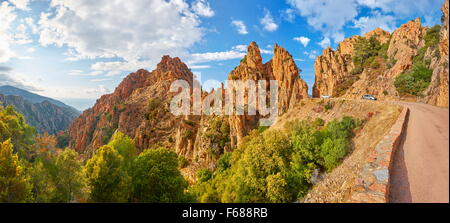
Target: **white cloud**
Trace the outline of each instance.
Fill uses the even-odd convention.
[[[395,20],[400,19],[413,18],[422,15],[425,19],[424,25],[430,25],[434,24],[438,21],[441,14],[438,6],[442,5],[444,0],[416,0],[414,1],[408,0],[326,0],[287,0],[288,4],[292,7],[296,9],[299,15],[306,18],[308,24],[314,29],[322,32],[324,36],[335,43],[344,39],[344,28],[348,23],[354,21],[355,27],[360,28],[363,33],[372,27],[380,26],[387,30],[391,30],[395,28]],[[370,9],[371,16],[363,17],[356,19],[362,7],[366,7]]]
[[[7,2],[4,2],[0,3],[0,37],[0,63],[9,61],[11,58],[15,57],[15,53],[14,52],[11,48],[11,44],[12,38],[10,34],[11,32],[11,26],[12,22],[16,19],[16,15],[14,12],[14,7],[12,6]]]
[[[42,91],[42,88],[38,86],[32,81],[29,80],[25,75],[15,72],[11,70],[3,70],[5,71],[0,70],[0,86],[5,85],[13,86],[22,89],[35,92],[39,92]]]
[[[242,58],[247,54],[244,52],[237,51],[233,50],[229,50],[231,51],[217,52],[197,53],[191,55],[191,59],[189,63],[192,64],[208,62],[215,61],[220,61],[234,59]]]
[[[29,25],[28,26],[31,30],[33,34],[37,34],[38,32],[38,28],[34,21],[34,19],[30,17],[28,17],[23,20],[25,24]]]
[[[207,69],[212,67],[208,65],[207,65],[189,65],[187,66],[191,69]]]
[[[28,6],[28,5],[30,1],[31,0],[9,0],[9,2],[10,2],[16,6],[16,8],[23,10],[27,10],[27,11],[31,9]]]
[[[87,89],[85,91],[86,94],[91,95],[101,95],[111,93],[111,90],[103,85],[99,85],[97,88],[93,88]]]
[[[290,8],[283,10],[281,13],[281,17],[285,20],[291,23],[293,23],[295,19],[295,10],[291,8]]]
[[[142,68],[146,69],[150,69],[154,67],[154,66],[151,61],[133,61],[129,62],[119,61],[114,62],[97,62],[90,66],[92,70],[103,71],[135,71]]]
[[[200,26],[200,19],[184,0],[133,0],[133,5],[126,1],[119,1],[99,0],[95,1],[85,0],[52,0],[49,13],[42,13],[39,22],[41,31],[39,41],[44,46],[50,45],[65,46],[69,48],[68,54],[71,60],[76,59],[118,58],[121,62],[106,62],[100,63],[96,66],[115,68],[122,70],[136,69],[136,65],[154,66],[160,60],[161,55],[188,56],[188,49],[203,38],[203,30]],[[53,14],[51,9],[56,10]]]
[[[196,1],[192,3],[192,8],[194,12],[198,15],[206,17],[211,17],[215,15],[215,13],[210,7],[209,2],[208,2],[205,0],[196,0]]]
[[[217,61],[222,61],[234,59],[240,59],[244,57],[247,53],[247,45],[235,45],[237,46],[233,46],[231,50],[219,52],[213,52],[199,53],[191,54],[189,63],[187,64],[192,64],[191,67],[195,64],[208,62]],[[272,54],[272,50],[260,49],[261,54]]]
[[[357,0],[358,4],[374,9],[376,8],[380,9],[384,12],[387,13],[391,12],[398,16],[405,16],[424,15],[429,15],[434,12],[429,9],[434,9],[439,10],[439,7],[434,6],[441,6],[444,0],[413,0],[415,1],[407,0]]]
[[[359,19],[353,21],[354,25],[355,28],[359,28],[361,31],[362,35],[373,30],[377,28],[380,28],[389,32],[395,31],[396,27],[396,20],[393,16],[387,15],[383,15],[378,11],[374,11],[371,16],[364,17],[360,17]]]
[[[309,45],[310,40],[309,38],[302,36],[298,37],[296,37],[292,39],[299,42],[305,47],[307,47],[308,43]]]
[[[318,54],[316,50],[311,50],[313,51],[305,52],[303,53],[309,57],[307,58],[314,60],[317,56]]]
[[[119,75],[123,73],[122,71],[118,70],[119,71],[111,70],[113,71],[108,71],[106,75],[106,76],[110,77]]]
[[[27,49],[26,52],[31,54],[32,53],[33,53],[37,50],[33,47],[31,47]]]
[[[90,80],[92,82],[101,82],[110,81],[113,79],[109,78],[102,78],[98,79],[94,79]]]
[[[269,10],[265,9],[264,10],[264,17],[260,19],[260,22],[263,27],[266,31],[272,32],[277,30],[278,29],[278,25],[274,22],[272,15],[271,15]]]
[[[14,35],[14,41],[15,43],[20,45],[32,43],[33,42],[29,37],[27,33],[27,27],[25,24],[21,23],[16,27],[16,31]]]
[[[244,35],[248,34],[247,28],[244,22],[239,20],[233,20],[231,24],[235,27],[238,33]]]
[[[246,52],[248,47],[247,45],[235,45],[237,46],[233,46],[232,49],[240,52]]]
[[[326,37],[331,38],[336,42],[337,42],[343,39],[343,28],[346,23],[354,19],[358,15],[357,8],[357,3],[353,0],[335,0],[331,1],[325,0],[288,0],[288,2],[292,7],[296,8],[301,16],[306,17],[308,24],[316,30],[321,31]]]
[[[331,44],[331,42],[329,38],[328,37],[324,37],[319,43],[318,41],[318,45],[319,45],[323,48],[329,47]]]
[[[72,70],[70,71],[69,71],[68,75],[73,76],[97,76],[102,75],[105,73],[101,71],[98,71],[86,72],[82,70]]]

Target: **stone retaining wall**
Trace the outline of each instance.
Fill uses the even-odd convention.
[[[349,202],[356,203],[385,203],[389,202],[389,193],[390,183],[389,178],[393,161],[393,157],[397,148],[399,147],[401,140],[406,128],[407,119],[409,114],[409,108],[404,107],[398,119],[391,129],[377,145],[374,150],[370,155],[367,160],[360,175],[356,180],[352,189],[351,197]]]

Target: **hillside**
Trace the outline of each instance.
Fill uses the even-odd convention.
[[[201,167],[214,167],[215,161],[220,155],[236,146],[244,135],[258,124],[259,116],[232,116],[228,117],[191,115],[185,117],[172,115],[169,111],[169,102],[175,93],[167,93],[173,80],[182,79],[193,85],[193,74],[185,64],[178,58],[171,58],[165,55],[154,71],[139,70],[125,78],[112,94],[102,96],[93,108],[87,110],[78,118],[74,121],[69,130],[71,140],[70,145],[79,152],[88,155],[92,153],[98,147],[107,143],[113,133],[118,130],[133,138],[136,145],[140,150],[161,146],[171,148],[179,154],[190,160],[194,170]],[[251,80],[269,80],[274,79],[280,81],[279,111],[283,113],[295,102],[307,97],[307,87],[305,82],[300,79],[299,70],[290,54],[280,46],[275,46],[273,59],[263,65],[259,48],[255,43],[251,43],[248,48],[248,54],[230,74],[228,79]],[[208,127],[220,125],[226,130],[220,134],[217,129]],[[203,97],[207,96],[208,92],[203,92]],[[188,171],[192,176],[196,171]],[[218,141],[224,140],[219,147]]]
[[[315,82],[313,90],[313,97],[319,97],[324,94],[334,97],[351,98],[359,98],[365,94],[372,94],[382,100],[399,100],[418,101],[440,106],[448,107],[448,19],[448,1],[446,1],[442,8],[443,13],[441,26],[437,25],[433,27],[423,27],[419,18],[402,25],[391,34],[379,28],[362,36],[353,36],[342,41],[336,50],[328,48],[323,51],[321,56],[317,57],[314,67],[315,71]]]
[[[350,201],[350,194],[353,189],[353,184],[363,169],[364,164],[366,164],[368,155],[374,151],[376,145],[391,128],[397,119],[402,109],[400,105],[387,104],[380,102],[375,102],[360,100],[332,99],[328,100],[316,99],[312,99],[304,101],[293,109],[289,110],[286,114],[280,117],[278,121],[271,129],[279,130],[283,129],[287,122],[294,120],[300,120],[321,118],[326,121],[330,121],[334,119],[339,119],[345,116],[350,116],[364,121],[363,127],[356,132],[352,140],[351,152],[344,158],[341,165],[329,173],[324,173],[319,176],[318,180],[302,202],[319,203],[341,203]],[[325,110],[326,105],[329,109]]]
[[[33,103],[25,99],[21,96],[10,95],[6,95],[0,94],[0,105],[7,106],[11,105],[14,106],[15,110],[24,115],[26,122],[30,125],[34,126],[37,132],[42,134],[42,133],[46,132],[50,134],[56,134],[61,131],[65,131],[69,126],[72,121],[79,115],[79,112],[74,109],[67,106],[62,107],[50,102],[46,100],[39,102],[35,102]]]
[[[65,108],[69,110],[74,113],[80,113],[78,110],[72,107],[67,105],[60,101],[50,98],[35,94],[25,90],[11,86],[6,85],[4,86],[0,86],[0,94],[7,95],[21,96],[22,97],[26,100],[32,103],[40,103],[46,101],[47,101],[57,106]]]

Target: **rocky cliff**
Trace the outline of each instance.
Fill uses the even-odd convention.
[[[182,79],[187,81],[192,88],[194,82],[193,75],[187,66],[178,58],[164,56],[154,71],[140,70],[127,76],[112,94],[105,95],[98,99],[94,107],[85,111],[69,128],[70,146],[78,151],[88,156],[96,149],[102,145],[106,144],[114,132],[118,130],[133,138],[136,145],[140,150],[161,146],[172,149],[178,154],[187,158],[190,162],[190,170],[183,170],[190,179],[196,168],[214,168],[215,161],[226,151],[230,151],[236,146],[240,139],[257,126],[260,117],[247,115],[190,115],[174,116],[169,110],[169,104],[176,93],[169,93],[170,86],[174,80]],[[229,80],[278,80],[279,88],[278,105],[280,114],[287,110],[300,100],[308,97],[306,83],[300,78],[299,71],[291,55],[284,49],[276,44],[274,48],[274,57],[268,62],[263,64],[259,48],[255,43],[251,43],[248,48],[248,53],[241,61],[239,65],[229,75]],[[226,92],[223,87],[209,92],[202,92],[202,99],[213,94],[217,91]]]
[[[351,98],[356,99],[365,94],[372,94],[382,100],[403,100],[422,101],[435,105],[448,107],[448,0],[443,7],[442,26],[428,27],[423,27],[419,18],[402,25],[391,34],[378,28],[372,32],[366,33],[363,37],[357,36],[348,38],[341,42],[336,51],[329,48],[325,49],[321,56],[317,57],[314,67],[315,71],[315,83],[313,89],[313,96],[318,97],[325,95],[336,97]],[[395,83],[398,77],[414,71],[418,64],[424,65],[424,69],[430,70],[432,80],[426,80],[426,86],[423,90],[411,91],[403,91],[399,90],[401,83]],[[376,54],[365,54],[361,51],[372,51]],[[371,42],[370,38],[377,41]]]
[[[11,105],[14,106],[15,110],[24,115],[26,122],[36,128],[37,133],[42,133],[46,132],[50,134],[56,134],[61,131],[65,131],[69,126],[72,121],[78,116],[78,112],[73,109],[66,107],[62,107],[50,102],[46,100],[38,103],[33,103],[25,99],[21,96],[10,95],[6,95],[0,94],[0,106],[7,106]]]
[[[165,55],[154,71],[150,72],[142,69],[127,76],[112,94],[105,95],[98,99],[93,108],[87,110],[77,119],[72,124],[69,129],[70,141],[70,146],[81,153],[90,152],[107,143],[114,132],[118,130],[133,138],[137,146],[142,150],[154,146],[172,146],[174,141],[175,134],[174,129],[181,125],[181,121],[184,117],[175,117],[169,111],[169,102],[175,93],[169,93],[170,85],[174,80],[182,79],[188,81],[191,85],[193,75],[186,65],[178,58],[171,58]]]
[[[449,66],[449,38],[448,40],[449,30],[448,28],[449,24],[449,1],[447,0],[441,8],[443,15],[441,18],[442,25],[439,34],[439,41],[438,48],[431,50],[427,51],[427,55],[424,57],[431,61],[430,66],[433,72],[431,83],[429,88],[425,92],[426,97],[422,101],[432,104],[445,107],[449,107]]]
[[[228,79],[231,80],[274,80],[278,81],[278,111],[279,115],[283,114],[291,107],[301,100],[301,99],[308,98],[308,88],[305,82],[301,79],[299,70],[290,54],[283,48],[277,45],[274,46],[274,54],[272,59],[263,65],[259,48],[255,42],[252,42],[248,48],[248,53],[240,63],[230,74]],[[238,116],[231,116],[229,117],[231,132],[231,145],[232,147],[236,146],[243,137],[252,129],[256,127],[260,118],[259,115],[242,115]],[[266,91],[269,92],[269,85]]]

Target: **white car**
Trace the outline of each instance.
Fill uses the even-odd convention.
[[[363,94],[362,99],[369,100],[377,100],[377,98],[375,96],[368,94],[365,95],[364,96]]]
[[[328,95],[322,95],[321,97],[324,99],[329,99],[331,97]]]

